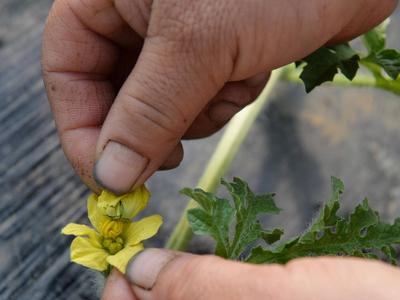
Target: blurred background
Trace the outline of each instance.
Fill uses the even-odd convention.
[[[48,0],[0,0],[0,299],[69,299],[84,300],[97,299],[92,272],[69,262],[69,238],[60,234],[60,229],[68,222],[86,223],[86,198],[89,192],[72,170],[62,152],[44,91],[40,68],[41,35],[46,16],[52,1]],[[347,188],[343,201],[344,213],[366,196],[387,221],[400,214],[400,98],[386,92],[371,89],[345,88],[323,86],[306,96],[303,86],[281,82],[274,92],[272,102],[265,109],[252,129],[226,177],[238,176],[247,180],[256,192],[277,192],[277,205],[284,209],[282,215],[265,220],[267,224],[285,227],[287,237],[303,230],[320,206],[329,196],[330,175],[342,178]],[[157,173],[148,183],[153,195],[147,214],[158,213],[164,216],[165,222],[159,235],[147,243],[148,246],[162,247],[188,201],[177,192],[184,186],[194,187],[220,137],[221,132],[205,140],[185,142],[185,158],[179,169]],[[389,30],[388,46],[400,49],[400,14],[398,9]],[[202,253],[210,251],[210,240],[196,237],[191,244],[191,251]]]

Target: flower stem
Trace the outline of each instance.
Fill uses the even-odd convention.
[[[221,179],[229,168],[233,160],[250,129],[265,104],[270,100],[270,96],[280,77],[283,71],[281,68],[273,72],[266,87],[255,102],[244,109],[231,120],[228,125],[212,156],[207,165],[198,183],[198,187],[206,191],[211,192],[215,191]],[[197,207],[197,203],[191,199],[182,214],[180,219],[165,246],[167,249],[185,251],[191,239],[193,234],[190,228],[187,218],[187,210]]]

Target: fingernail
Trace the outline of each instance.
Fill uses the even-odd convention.
[[[162,269],[172,260],[177,256],[171,251],[153,248],[149,248],[151,249],[147,249],[136,256],[128,265],[126,275],[128,279],[132,284],[147,290],[149,290],[153,287],[157,280],[157,278]]]
[[[135,183],[146,167],[149,161],[149,160],[132,150],[126,146],[110,140],[104,149],[94,169],[94,178],[100,186],[117,194],[120,194],[128,192],[133,188]]]

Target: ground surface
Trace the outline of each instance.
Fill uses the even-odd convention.
[[[85,222],[85,198],[88,192],[72,171],[61,150],[43,88],[39,65],[42,28],[51,0],[0,0],[0,299],[36,299],[96,299],[92,273],[68,262],[68,249],[69,239],[59,234],[61,227],[71,221]],[[275,217],[265,222],[286,227],[288,236],[303,229],[328,194],[330,174],[344,179],[348,188],[344,198],[345,211],[351,207],[364,196],[368,196],[376,208],[388,219],[400,214],[400,99],[382,91],[322,87],[306,97],[301,86],[281,84],[271,104],[260,117],[235,161],[228,177],[234,175],[247,179],[257,192],[276,191],[278,204],[284,211],[281,218]],[[162,246],[185,204],[185,199],[177,194],[183,186],[194,186],[219,137],[217,135],[200,142],[185,143],[186,158],[178,170],[156,174],[149,184],[154,196],[149,211],[160,213],[165,217],[166,222],[160,235],[148,244],[155,246]],[[208,240],[196,239],[190,247],[199,252],[210,250]],[[391,28],[390,45],[400,47],[396,32],[400,24],[398,17]]]

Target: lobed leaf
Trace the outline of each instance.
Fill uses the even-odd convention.
[[[367,57],[363,59],[367,68],[372,72],[377,79],[382,79],[381,73],[383,72],[379,69],[383,69],[386,73],[391,79],[395,80],[399,77],[400,71],[400,54],[397,50],[391,49],[385,49],[386,43],[386,31],[390,20],[386,20],[380,25],[376,27],[364,35],[363,36],[363,42],[369,53]],[[375,66],[371,66],[371,64],[375,64]]]
[[[327,81],[333,81],[335,76],[339,71],[350,80],[354,78],[358,70],[360,57],[347,43],[330,47],[322,47],[302,60],[305,65],[301,74],[300,77],[303,81],[307,92],[311,92],[316,87]]]
[[[385,49],[386,45],[386,32],[389,22],[389,18],[387,20],[362,36],[363,43],[368,52],[367,54],[355,50],[347,43],[334,46],[326,46],[322,47],[300,61],[296,63],[296,67],[303,67],[299,78],[305,83],[306,92],[310,92],[316,87],[325,82],[334,81],[336,75],[340,72],[351,81],[355,78],[359,69],[360,63],[375,77],[375,86],[389,90],[395,93],[399,93],[400,56],[400,52],[394,49]],[[383,76],[383,73],[387,73],[388,77]]]
[[[221,199],[210,193],[205,192],[200,189],[185,189],[181,192],[194,199],[201,207],[188,211],[189,222],[193,229],[194,233],[210,235],[216,242],[216,255],[235,260],[242,259],[252,263],[285,263],[293,259],[306,256],[318,256],[329,255],[354,256],[368,258],[386,257],[392,264],[396,264],[396,252],[394,247],[400,244],[400,217],[392,225],[381,221],[377,212],[370,208],[367,198],[357,206],[353,212],[346,217],[339,216],[340,198],[344,191],[344,184],[339,178],[331,177],[331,196],[318,215],[303,233],[275,246],[271,246],[282,238],[283,233],[281,229],[266,230],[262,227],[258,218],[265,214],[277,214],[281,211],[274,203],[274,194],[255,195],[251,190],[246,182],[238,178],[234,178],[233,182],[221,181],[232,197],[232,201]],[[264,242],[268,247],[256,246],[260,242]]]
[[[192,209],[188,211],[188,220],[192,228],[194,233],[201,235],[209,235],[217,241],[215,253],[220,256],[227,257],[230,252],[229,229],[234,214],[234,210],[227,199],[219,199],[213,195],[200,189],[184,189],[180,192],[195,200],[200,206],[199,208]]]
[[[343,184],[338,178],[332,178],[332,196],[330,201],[325,205],[320,214],[309,228],[300,236],[278,246],[274,249],[265,249],[258,247],[253,250],[247,261],[254,263],[285,263],[292,259],[307,256],[340,255],[351,256],[355,256],[367,258],[378,258],[374,253],[379,251],[386,256],[389,261],[396,264],[396,258],[394,246],[400,244],[400,219],[398,219],[392,224],[387,224],[380,221],[378,214],[370,208],[367,199],[362,202],[348,218],[342,218],[336,215],[339,208],[339,196],[343,191]]]
[[[391,49],[386,49],[376,53],[369,54],[371,55],[365,59],[369,62],[370,62],[374,63],[379,66],[394,80],[395,80],[399,77],[400,71],[400,54],[397,50]]]
[[[232,203],[228,200],[219,198],[200,189],[183,189],[182,193],[192,198],[198,203],[200,207],[188,211],[188,219],[194,233],[199,234],[209,234],[216,242],[216,247],[215,254],[226,258],[235,259],[240,259],[245,251],[250,245],[258,240],[263,239],[268,243],[272,243],[280,239],[283,232],[278,229],[272,231],[264,230],[261,225],[258,219],[262,214],[277,214],[281,211],[275,204],[273,198],[275,194],[256,195],[251,191],[247,183],[238,178],[234,178],[232,182],[222,180],[221,182],[228,190],[232,198]]]
[[[381,24],[371,30],[362,36],[362,40],[364,45],[370,53],[376,53],[381,51],[385,48],[386,44],[386,34],[387,28],[390,22],[388,18]]]

